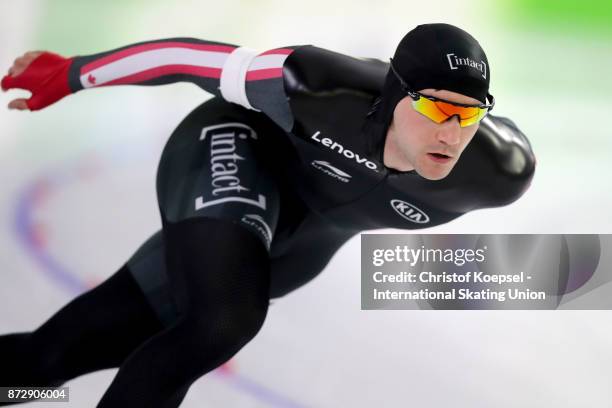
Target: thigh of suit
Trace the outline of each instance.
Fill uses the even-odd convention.
[[[281,205],[280,221],[272,245],[274,255],[271,259],[270,298],[279,298],[300,287],[313,279],[323,270],[334,254],[354,233],[336,228],[312,212],[300,215],[294,206],[286,217]],[[128,262],[129,269],[144,293],[150,305],[165,326],[172,324],[178,316],[178,308],[175,303],[169,286],[165,261],[164,239],[161,229],[148,239],[135,253]],[[281,203],[285,196],[281,195]]]

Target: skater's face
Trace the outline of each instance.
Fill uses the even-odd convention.
[[[448,175],[458,161],[461,154],[472,139],[478,129],[479,123],[464,127],[460,127],[458,116],[451,117],[446,121],[438,124],[415,110],[412,105],[412,99],[408,96],[399,101],[395,109],[392,122],[387,133],[384,154],[384,165],[402,171],[416,170],[418,174],[427,179],[434,180],[442,179]],[[445,90],[423,89],[418,92],[424,95],[437,97],[452,102],[466,104],[481,104],[478,100],[465,95]]]

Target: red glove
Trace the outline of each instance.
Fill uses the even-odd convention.
[[[25,102],[31,111],[39,110],[56,102],[72,92],[69,86],[68,75],[73,58],[65,58],[59,55],[48,52],[44,52],[34,59],[24,71],[15,76],[7,75],[2,78],[1,85],[2,89],[7,90],[16,88],[23,89],[30,91],[33,95]]]

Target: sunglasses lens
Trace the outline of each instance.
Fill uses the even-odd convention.
[[[485,116],[488,111],[486,108],[472,107],[463,107],[440,101],[432,101],[422,96],[417,101],[413,101],[413,106],[416,111],[426,116],[430,119],[437,123],[442,123],[450,117],[456,115],[459,117],[461,127],[469,126],[478,122]]]
[[[477,115],[467,119],[461,119],[460,122],[460,126],[462,127],[466,127],[474,124],[479,122],[480,121],[485,117],[488,112],[488,109],[478,108],[477,107],[478,112]]]
[[[417,101],[413,101],[412,104],[415,110],[420,113],[437,123],[441,123],[446,120],[450,117],[436,107],[436,104],[432,101],[428,99],[421,96]]]

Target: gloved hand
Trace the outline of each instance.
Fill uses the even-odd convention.
[[[56,54],[44,51],[32,51],[17,59],[9,70],[7,75],[2,78],[1,85],[3,91],[16,88],[30,91],[32,95],[29,99],[21,98],[12,100],[8,105],[9,109],[24,110],[28,109],[32,111],[39,110],[48,106],[68,95],[72,92],[69,85],[68,72],[73,58],[66,58]]]

